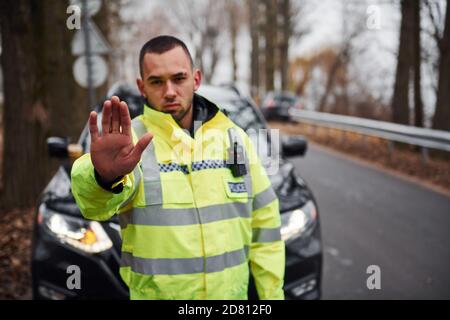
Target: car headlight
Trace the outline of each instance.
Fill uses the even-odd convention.
[[[302,207],[294,210],[281,215],[281,236],[283,241],[292,240],[301,236],[302,236],[305,231],[311,228],[311,226],[315,224],[317,217],[317,210],[313,202],[314,201],[309,201]]]
[[[74,217],[52,211],[43,204],[39,208],[38,223],[41,225],[60,240],[61,242],[88,253],[98,253],[109,249],[113,246],[112,242],[100,223],[96,221],[88,221],[81,218]]]

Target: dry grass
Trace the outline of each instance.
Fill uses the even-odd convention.
[[[32,229],[33,219],[33,208],[30,209],[14,210],[7,212],[0,212],[0,299],[22,299],[31,297],[31,274],[30,270],[31,248]]]

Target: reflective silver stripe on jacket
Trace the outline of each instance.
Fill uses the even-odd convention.
[[[153,141],[147,147],[143,153],[142,158],[141,165],[144,177],[144,181],[145,199],[147,205],[158,204],[162,204],[162,190],[160,177],[159,166],[157,161]],[[141,138],[144,134],[148,132],[144,124],[139,118],[132,119],[132,126],[138,138]]]
[[[146,258],[136,257],[128,252],[122,252],[121,267],[130,267],[133,272],[135,272],[147,275],[153,275],[162,274],[166,275],[189,274],[208,272],[206,273],[216,272],[248,262],[248,246],[237,250],[214,256],[207,257],[187,258],[175,258],[171,259],[167,258]]]
[[[253,210],[256,210],[262,208],[266,206],[272,202],[277,199],[277,196],[273,189],[271,185],[267,188],[267,189],[257,194],[255,194],[253,201]]]
[[[200,215],[201,223],[208,223],[236,218],[250,218],[251,206],[250,202],[244,203],[238,202],[234,202],[197,208],[182,208],[178,209],[164,208],[160,205],[154,205],[142,208],[134,208],[119,215],[120,224],[122,229],[126,228],[128,224],[150,226],[171,226],[194,225],[200,223],[196,211]]]
[[[132,193],[128,198],[126,201],[121,204],[120,208],[122,208],[128,205],[134,198],[139,188],[139,185],[142,177],[138,166],[137,165],[133,171],[134,177],[134,189]]]
[[[280,229],[279,227],[277,228],[254,228],[252,231],[252,242],[260,242],[258,243],[271,242],[281,240],[281,236]]]

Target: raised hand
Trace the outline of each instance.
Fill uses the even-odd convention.
[[[89,122],[89,128],[91,136],[91,145],[90,149],[91,155],[91,159],[95,169],[104,181],[110,182],[121,176],[125,175],[133,171],[133,170],[140,160],[142,153],[151,141],[153,137],[152,133],[147,133],[139,139],[136,145],[133,144],[131,130],[131,120],[127,104],[123,101],[121,102],[117,96],[113,96],[111,99],[104,102],[102,116],[102,132],[100,136],[97,124],[97,113],[94,111],[90,113]]]

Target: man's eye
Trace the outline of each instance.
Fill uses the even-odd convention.
[[[158,85],[162,84],[162,81],[160,80],[155,80],[151,81],[151,84],[154,85]]]
[[[176,82],[180,82],[184,80],[186,78],[184,77],[176,77],[175,80]]]

